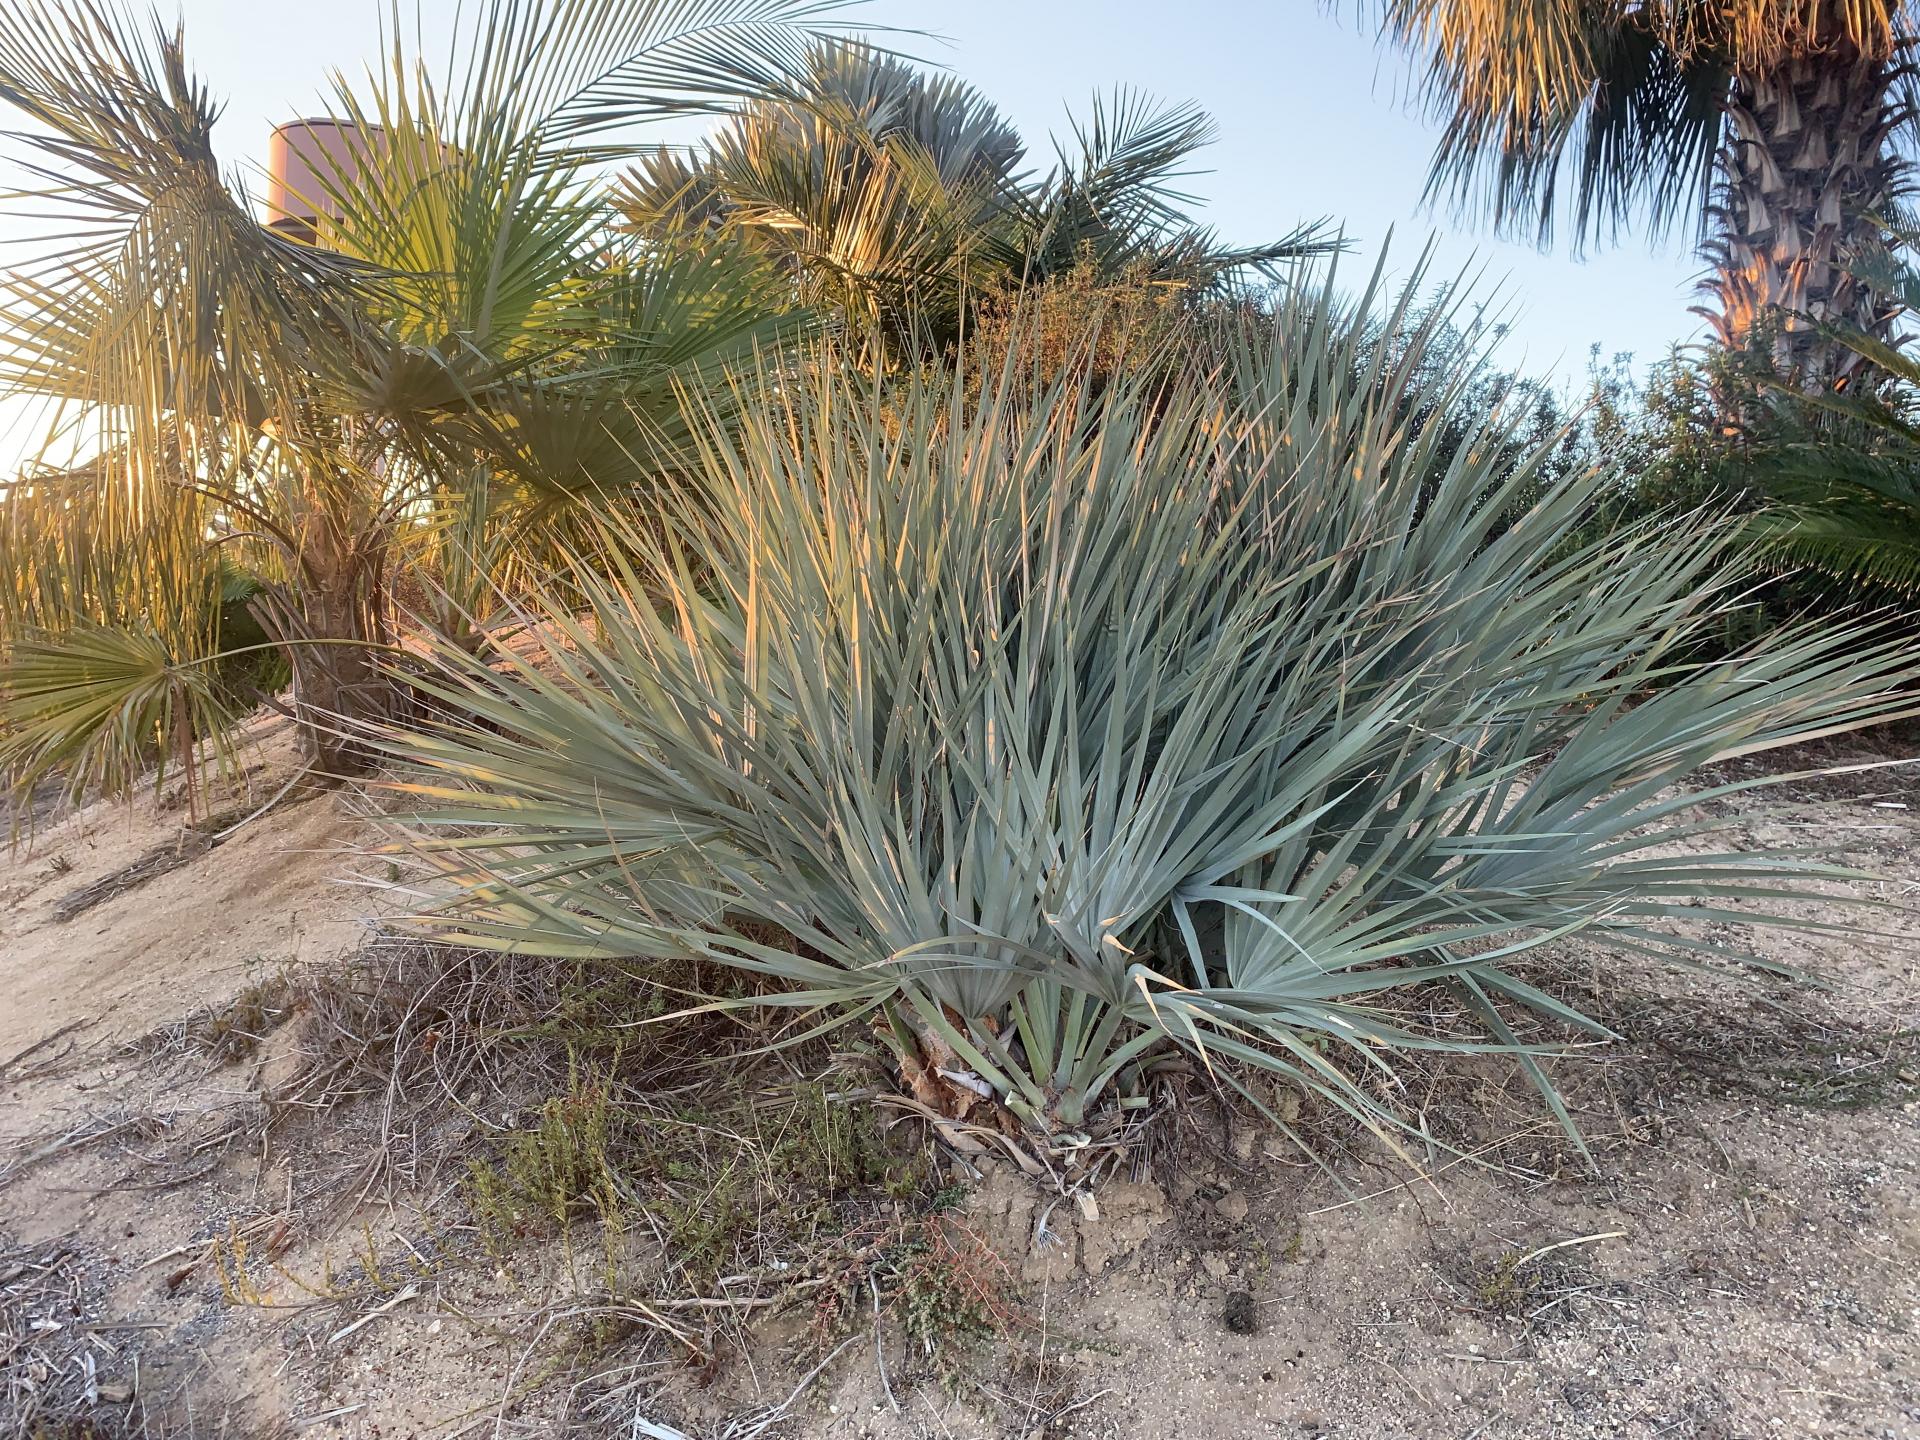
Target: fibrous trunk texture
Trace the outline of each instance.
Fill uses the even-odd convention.
[[[292,670],[294,707],[303,746],[316,771],[325,776],[350,776],[366,768],[367,752],[358,727],[388,717],[394,688],[375,657],[388,639],[377,583],[356,546],[311,543],[299,560],[302,579],[296,594],[280,586],[266,588],[252,605],[265,630],[285,649]]]
[[[1704,285],[1718,303],[1707,314],[1728,349],[1753,354],[1779,376],[1810,392],[1843,386],[1864,363],[1855,352],[1819,332],[1818,323],[1840,324],[1884,336],[1895,313],[1854,269],[1883,247],[1881,226],[1896,192],[1901,165],[1888,140],[1901,119],[1891,101],[1897,66],[1843,39],[1807,45],[1764,73],[1737,76],[1730,95],[1728,137],[1720,157],[1721,184],[1711,256],[1717,271]]]

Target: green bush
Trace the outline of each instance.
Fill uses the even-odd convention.
[[[1559,1104],[1515,1014],[1597,1030],[1524,977],[1527,954],[1573,932],[1622,949],[1743,962],[1737,947],[1672,930],[1677,919],[1788,923],[1737,902],[1799,893],[1844,873],[1803,854],[1665,847],[1716,826],[1683,783],[1703,765],[1898,713],[1915,668],[1903,635],[1793,624],[1711,663],[1691,658],[1753,573],[1732,524],[1695,511],[1584,535],[1605,478],[1589,471],[1543,485],[1559,436],[1514,454],[1528,414],[1476,407],[1472,353],[1434,363],[1448,312],[1393,305],[1375,289],[1345,304],[1331,279],[1229,335],[1220,365],[1149,401],[1122,377],[1091,393],[1070,369],[1046,391],[920,374],[883,397],[831,357],[736,396],[741,423],[708,428],[688,498],[623,537],[630,560],[603,577],[584,566],[554,593],[588,595],[591,614],[533,597],[540,644],[494,669],[448,649],[433,680],[455,717],[389,739],[409,770],[417,846],[444,868],[449,890],[419,925],[458,943],[578,956],[696,956],[763,977],[766,993],[733,1003],[808,1008],[828,1024],[874,1021],[919,1103],[944,1118],[1019,1125],[1035,1145],[1088,1154],[1170,1057],[1233,1077],[1260,1066],[1392,1135],[1393,1056],[1408,1049],[1504,1050]],[[1456,991],[1483,1030],[1433,1029],[1402,997],[1423,985]]]
[[[1801,569],[1823,586],[1825,596],[1900,606],[1909,612],[1920,589],[1920,364],[1906,351],[1862,331],[1829,328],[1869,363],[1855,384],[1839,391],[1811,394],[1778,385],[1768,393],[1773,442],[1758,478],[1770,506],[1752,522],[1753,538],[1768,549],[1776,565]],[[1906,311],[1920,300],[1920,273],[1903,261],[1872,277]]]

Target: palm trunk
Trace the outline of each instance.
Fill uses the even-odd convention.
[[[340,778],[365,770],[370,755],[357,728],[389,716],[393,689],[375,656],[390,638],[379,601],[379,576],[371,574],[352,545],[311,541],[299,560],[300,581],[292,592],[278,586],[263,590],[251,606],[270,636],[285,649],[292,673],[294,710],[306,756],[321,775]]]
[[[1815,324],[1838,324],[1885,336],[1895,313],[1853,269],[1883,247],[1880,227],[1897,185],[1899,165],[1887,142],[1898,120],[1891,95],[1897,67],[1849,42],[1837,40],[1788,58],[1768,72],[1737,77],[1729,104],[1731,137],[1721,153],[1718,213],[1711,217],[1719,237],[1709,249],[1717,271],[1703,286],[1718,302],[1707,314],[1728,350],[1749,354],[1781,378],[1809,391],[1842,387],[1864,363],[1855,352],[1819,332]]]

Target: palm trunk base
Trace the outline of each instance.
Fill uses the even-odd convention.
[[[262,592],[250,605],[265,630],[286,652],[292,674],[292,703],[300,742],[308,762],[319,775],[345,779],[365,772],[374,757],[366,729],[393,716],[395,685],[373,658],[380,641],[367,633],[359,605],[326,603],[326,596],[311,597],[307,605],[296,611],[283,594]]]

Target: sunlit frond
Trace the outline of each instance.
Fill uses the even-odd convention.
[[[1741,962],[1739,944],[1673,939],[1668,927],[1844,875],[1796,852],[1756,853],[1700,810],[1687,778],[1705,764],[1913,711],[1911,647],[1897,628],[1798,626],[1709,664],[1695,655],[1753,575],[1728,518],[1690,514],[1591,538],[1581,529],[1603,478],[1537,486],[1554,438],[1516,446],[1524,415],[1470,404],[1476,351],[1442,344],[1447,326],[1376,278],[1354,301],[1328,283],[1227,335],[1221,369],[1168,393],[1147,368],[1092,387],[1072,364],[1031,388],[1020,355],[993,356],[978,383],[928,366],[887,389],[833,357],[742,390],[738,412],[701,428],[689,487],[526,602],[545,645],[489,664],[446,649],[428,681],[450,718],[387,737],[415,809],[409,846],[446,885],[421,928],[458,943],[578,957],[695,955],[768,982],[755,1003],[804,1007],[847,1022],[879,1012],[907,1074],[920,1064],[984,1087],[1034,1136],[1072,1147],[1144,1092],[1152,1062],[1180,1050],[1266,1068],[1391,1136],[1398,1121],[1360,1077],[1415,1047],[1506,1051],[1559,1103],[1511,1026],[1527,1010],[1554,1026],[1581,1019],[1526,981],[1528,953],[1576,930],[1601,945]],[[1425,984],[1466,988],[1485,1033],[1431,1030],[1393,997]],[[1409,416],[1457,412],[1466,444]]]
[[[444,78],[398,39],[364,80],[334,85],[344,146],[314,159],[321,194],[299,197],[321,218],[308,237],[264,225],[213,156],[214,99],[188,68],[181,32],[133,23],[111,6],[0,3],[0,99],[21,117],[13,140],[44,214],[0,288],[0,386],[64,405],[62,433],[96,443],[81,505],[45,503],[52,479],[10,492],[5,649],[29,627],[107,626],[168,656],[176,691],[213,639],[208,580],[224,555],[263,577],[256,608],[289,655],[303,731],[332,767],[352,764],[325,712],[379,709],[384,691],[370,656],[392,638],[392,587],[429,548],[405,543],[414,529],[441,534],[436,505],[491,527],[477,542],[489,557],[529,527],[514,502],[545,506],[561,453],[620,455],[639,473],[671,447],[673,386],[779,339],[779,301],[757,267],[723,244],[704,256],[615,237],[592,168],[629,146],[635,123],[789,91],[795,68],[833,6],[784,0],[486,0],[462,22]],[[74,733],[124,740],[123,768],[143,757],[140,725],[99,726],[69,688],[43,690],[46,706],[71,699]],[[124,563],[130,605],[111,600],[97,570],[108,557]],[[27,521],[55,525],[60,538],[43,557],[17,539]],[[169,595],[138,547],[163,537]],[[54,708],[32,714],[37,733],[51,734]]]

